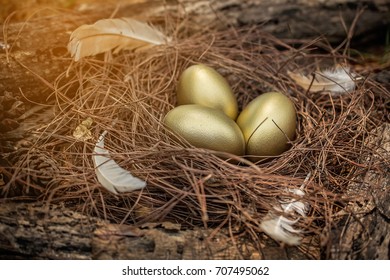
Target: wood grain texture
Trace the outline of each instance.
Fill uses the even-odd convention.
[[[100,219],[86,216],[57,205],[53,205],[49,207],[39,204],[15,203],[4,203],[0,208],[0,259],[142,259],[257,259],[265,257],[259,255],[258,250],[241,239],[240,250],[233,243],[230,237],[222,232],[214,234],[212,229],[204,229],[196,228],[189,230],[181,230],[180,225],[170,223],[148,224],[138,227],[127,225],[110,224]],[[286,251],[273,243],[275,253],[270,250],[263,252],[270,258],[288,258]],[[295,250],[290,250],[290,255],[302,258]]]
[[[330,258],[335,259],[379,259],[383,260],[390,259],[390,157],[390,124],[388,123],[379,127],[373,131],[367,141],[369,146],[376,147],[377,156],[381,157],[382,168],[388,172],[386,174],[376,172],[377,168],[373,167],[363,176],[348,186],[348,194],[352,196],[360,196],[362,199],[342,210],[339,215],[343,217],[332,232],[332,247],[330,252]],[[366,162],[370,162],[369,157]]]

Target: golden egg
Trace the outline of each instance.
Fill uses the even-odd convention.
[[[177,87],[177,105],[192,104],[197,104],[221,110],[232,119],[235,120],[238,114],[238,107],[236,98],[233,93],[233,92],[228,83],[217,71],[203,64],[199,64],[188,67],[180,76]]]
[[[279,92],[270,92],[263,94],[252,100],[240,114],[237,119],[237,123],[241,129],[245,139],[247,155],[264,156],[278,156],[289,148],[288,142],[295,137],[296,123],[296,112],[293,102],[286,96]]]
[[[164,123],[171,131],[185,139],[191,144],[196,147],[225,152],[237,155],[243,155],[245,151],[245,144],[243,135],[240,129],[236,123],[221,111],[216,109],[196,104],[188,104],[176,107],[167,113],[164,119]]]

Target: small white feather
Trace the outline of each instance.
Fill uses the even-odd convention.
[[[280,202],[280,206],[275,206],[273,210],[269,211],[262,222],[261,221],[260,227],[264,232],[275,240],[282,242],[292,246],[298,246],[301,242],[301,236],[299,235],[302,231],[293,227],[299,220],[301,218],[299,217],[293,220],[292,220],[284,216],[284,214],[288,215],[293,216],[297,214],[302,217],[305,217],[309,209],[308,204],[294,199],[287,203],[285,202]],[[309,173],[306,177],[303,183],[299,189],[294,189],[288,190],[299,196],[303,197],[305,193],[303,189],[306,183],[309,179],[312,173]]]
[[[109,191],[115,194],[126,192],[130,192],[136,190],[144,188],[146,186],[146,182],[134,176],[128,171],[119,166],[114,160],[110,158],[109,151],[104,148],[104,138],[108,131],[104,131],[100,136],[95,146],[94,150],[93,159],[95,170],[96,175],[99,182]]]
[[[82,25],[72,32],[68,46],[68,50],[76,62],[83,57],[94,55],[108,51],[113,50],[117,52],[125,48],[132,49],[137,49],[153,45],[159,45],[167,43],[169,40],[162,32],[146,23],[130,18],[120,18],[116,19],[102,19],[91,25]]]
[[[304,89],[312,92],[316,92],[325,91],[338,94],[350,92],[354,90],[356,85],[356,74],[352,73],[348,67],[337,66],[334,70],[326,70],[322,72],[316,72],[310,76],[306,76],[299,73],[295,73],[288,71],[288,75],[300,86]]]
[[[300,244],[301,240],[301,237],[291,233],[299,233],[301,232],[296,230],[292,227],[297,221],[292,221],[282,216],[277,217],[269,216],[267,215],[269,219],[265,219],[260,226],[263,231],[268,235],[274,239],[285,243],[292,246],[296,246]]]
[[[287,213],[295,212],[299,214],[300,216],[305,217],[306,217],[307,208],[308,208],[307,204],[304,203],[300,201],[293,200],[287,203],[282,203],[281,201],[281,206],[284,212]],[[304,195],[305,194],[303,190],[299,189],[291,189],[288,191],[292,192],[297,195],[303,197]]]

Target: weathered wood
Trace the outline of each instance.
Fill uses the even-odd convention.
[[[209,258],[222,251],[234,257],[226,238],[213,252],[206,250],[206,237],[211,231],[197,229],[193,231],[179,231],[180,225],[169,224],[151,225],[141,228],[125,225],[113,225],[96,218],[88,217],[60,206],[52,206],[47,208],[42,205],[32,205],[20,203],[11,203],[0,206],[0,258],[12,258],[65,259],[170,259]]]
[[[265,1],[261,1],[262,3],[241,10],[237,8],[237,24],[256,24],[265,31],[281,38],[302,39],[306,39],[324,36],[330,43],[335,44],[342,42],[349,36],[350,29],[356,41],[363,42],[368,42],[376,36],[384,34],[386,27],[390,20],[388,16],[390,5],[389,1],[364,1],[271,1],[271,5]]]
[[[376,172],[376,168],[370,169],[364,177],[357,180],[358,183],[351,183],[348,189],[349,196],[361,196],[362,199],[344,209],[339,213],[343,218],[334,229],[332,233],[332,248],[330,254],[330,258],[335,259],[390,259],[390,157],[390,124],[384,124],[373,132],[367,141],[371,146],[376,147],[376,155],[381,157],[384,170],[388,170],[385,174]],[[368,163],[371,160],[367,159]]]
[[[233,244],[232,240],[223,230],[215,234],[213,229],[202,229],[198,228],[181,230],[180,225],[171,223],[151,224],[146,224],[140,227],[111,224],[100,219],[86,216],[57,205],[46,206],[41,204],[15,203],[3,203],[0,208],[0,259],[139,259],[246,259],[305,258],[305,256],[295,248],[284,249],[272,241],[267,239],[262,255],[254,245],[242,238],[236,240],[237,244]]]

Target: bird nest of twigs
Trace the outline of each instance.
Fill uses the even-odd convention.
[[[376,150],[365,142],[367,135],[385,119],[382,105],[389,92],[382,88],[363,73],[357,73],[362,79],[357,80],[355,90],[335,95],[327,91],[313,92],[302,88],[288,75],[288,71],[308,74],[340,64],[352,65],[346,53],[322,48],[327,43],[320,40],[305,44],[299,41],[286,43],[256,28],[227,27],[223,29],[211,29],[207,32],[191,29],[191,22],[183,19],[180,25],[169,23],[165,33],[174,34],[171,43],[135,52],[124,50],[116,54],[107,53],[83,59],[70,65],[69,69],[57,79],[52,97],[56,107],[54,118],[42,130],[33,147],[25,150],[13,170],[14,174],[4,190],[5,196],[11,189],[20,188],[22,197],[33,193],[36,199],[50,203],[64,203],[75,210],[116,223],[140,225],[149,222],[170,221],[181,224],[182,228],[202,227],[228,230],[232,238],[245,235],[258,247],[266,237],[261,229],[261,223],[270,211],[274,211],[281,202],[298,199],[294,190],[304,187],[304,195],[298,198],[308,206],[306,216],[297,218],[293,226],[302,238],[299,246],[311,257],[317,258],[310,248],[326,245],[326,234],[337,222],[337,212],[356,198],[348,192],[348,186],[369,168],[365,161]],[[195,147],[187,143],[170,138],[162,121],[167,112],[176,105],[176,86],[180,75],[189,65],[202,63],[214,68],[229,82],[238,101],[240,111],[261,92],[280,91],[293,100],[297,113],[296,137],[291,143],[291,148],[279,156],[253,162],[237,156],[220,154],[214,151]],[[105,145],[111,156],[119,165],[147,183],[146,188],[128,193],[114,194],[104,189],[97,179],[92,157],[96,142],[103,131],[107,131]],[[91,121],[80,138],[74,136],[75,129],[87,119]]]

